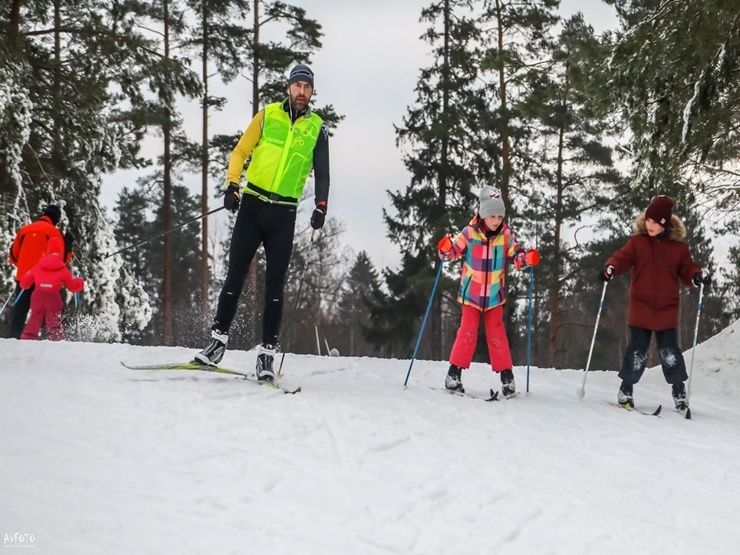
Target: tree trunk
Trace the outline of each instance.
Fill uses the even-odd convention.
[[[62,149],[60,116],[63,112],[61,104],[61,13],[60,0],[55,0],[54,5],[54,86],[53,96],[54,100],[53,142],[51,158],[52,162],[52,169],[53,191],[59,194],[61,187],[61,155]]]
[[[550,331],[548,345],[549,364],[556,368],[556,358],[558,354],[558,336],[562,323],[560,284],[562,262],[561,257],[561,237],[563,221],[563,199],[564,193],[563,172],[564,158],[563,160],[565,128],[562,122],[559,131],[557,166],[556,173],[556,182],[557,192],[554,219],[554,230],[552,264],[549,292],[550,324]]]
[[[258,289],[257,268],[257,262],[259,255],[258,250],[251,261],[246,281],[247,285],[245,292],[247,297],[246,309],[250,315],[248,321],[251,323],[250,332],[261,341],[262,339],[260,334],[261,326],[259,319],[259,301],[260,297]],[[253,32],[253,45],[252,49],[254,57],[252,72],[253,91],[252,100],[252,118],[259,112],[259,91],[260,85],[259,81],[260,71],[259,43],[260,37],[259,9],[261,0],[254,0],[253,9],[253,21],[254,25]]]
[[[170,100],[171,91],[165,77],[165,89],[163,93],[165,115],[163,125],[164,147],[164,174],[163,225],[165,231],[172,226],[171,207],[172,186],[171,181],[171,123]],[[165,345],[172,345],[174,342],[172,322],[171,281],[171,234],[165,234],[163,240],[164,245],[163,266],[162,301],[163,323],[163,340]],[[164,57],[167,62],[170,58],[169,43],[169,0],[164,0],[163,6],[164,14]]]
[[[202,111],[202,171],[201,210],[203,214],[208,212],[209,189],[208,184],[209,150],[208,120],[209,106],[208,77],[208,48],[209,44],[208,9],[208,0],[202,0],[202,9],[203,43],[202,66],[202,76],[204,87],[204,91]],[[208,218],[202,218],[201,223],[201,256],[200,279],[200,317],[205,322],[208,317],[209,307],[208,298],[210,277],[209,270],[208,241]]]
[[[444,84],[442,89],[443,97],[443,104],[442,108],[443,118],[447,118],[449,113],[450,93],[449,87],[450,41],[450,9],[449,0],[445,0],[444,25],[444,33],[443,76]],[[449,135],[443,134],[441,142],[441,159],[439,179],[438,210],[437,219],[441,218],[446,210],[449,170]],[[442,329],[443,321],[441,295],[437,295],[433,302],[432,308],[431,339],[430,351],[432,359],[439,360],[443,358],[442,347]],[[437,261],[434,270],[438,270],[443,261]]]
[[[505,72],[505,66],[502,64],[499,70],[499,80],[501,104],[501,132],[502,154],[502,162],[501,189],[504,200],[508,202],[509,194],[509,181],[511,170],[510,152],[509,131],[509,121],[507,101],[507,86]],[[499,53],[503,52],[504,46],[503,9],[501,0],[496,0],[497,24],[497,31],[498,49]]]

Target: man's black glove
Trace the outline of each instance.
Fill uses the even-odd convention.
[[[65,261],[68,254],[72,252],[72,248],[75,241],[73,234],[69,230],[65,232],[63,239],[64,239],[65,257]]]
[[[240,201],[239,185],[233,182],[230,182],[224,194],[224,207],[228,210],[234,213],[238,210]]]
[[[698,287],[703,284],[706,288],[711,284],[712,278],[711,273],[707,273],[706,275],[703,275],[702,272],[696,272],[693,277],[693,282],[696,287]]]
[[[320,201],[316,206],[312,214],[310,222],[311,226],[314,230],[318,230],[322,228],[324,224],[325,220],[326,207],[326,203]]]
[[[607,282],[614,278],[614,270],[613,266],[609,265],[603,267],[599,272],[598,276],[602,281]]]

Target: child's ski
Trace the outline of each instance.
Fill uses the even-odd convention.
[[[462,397],[467,397],[475,399],[483,400],[487,402],[499,401],[499,392],[491,389],[488,397],[483,396],[458,390],[454,390],[443,388],[432,388],[435,389],[440,389],[450,394]]]
[[[605,401],[611,405],[632,412],[632,411],[637,412],[644,415],[651,416],[659,416],[662,410],[662,405],[658,405],[656,409],[652,411],[637,408],[630,404],[624,405],[609,401]]]

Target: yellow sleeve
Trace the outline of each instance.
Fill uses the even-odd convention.
[[[264,110],[260,110],[251,121],[233,151],[230,158],[228,167],[226,184],[233,182],[239,184],[241,183],[241,176],[244,170],[244,164],[247,159],[257,144],[261,136],[264,119]]]

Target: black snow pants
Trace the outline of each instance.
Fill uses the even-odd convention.
[[[652,335],[652,330],[630,326],[630,340],[626,350],[619,376],[624,381],[631,385],[639,382],[645,370],[650,342]],[[668,329],[655,332],[657,346],[663,373],[668,384],[682,383],[688,379],[684,358],[678,345],[676,329]]]

